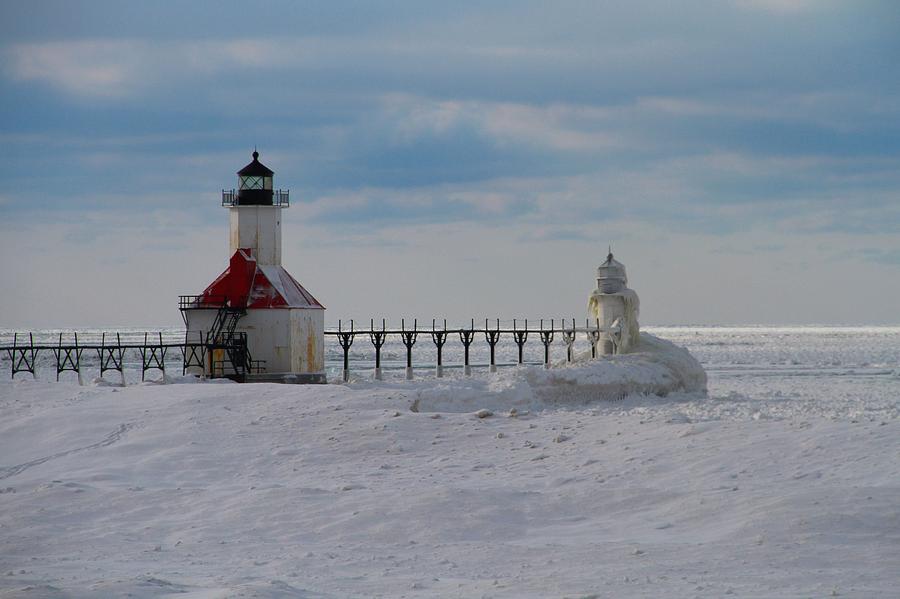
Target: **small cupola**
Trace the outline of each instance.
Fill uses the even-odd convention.
[[[627,287],[627,279],[625,267],[622,263],[614,259],[612,252],[610,251],[605,261],[597,269],[597,277],[598,289],[603,293],[618,293]]]
[[[255,149],[252,155],[253,161],[237,172],[239,179],[237,205],[273,205],[273,178],[274,172],[258,161],[259,154]]]

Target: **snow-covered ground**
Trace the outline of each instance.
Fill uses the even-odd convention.
[[[653,332],[687,346],[707,366],[709,394],[670,393],[667,397],[633,395],[618,401],[546,401],[535,391],[557,374],[511,369],[466,380],[457,369],[441,382],[429,377],[374,383],[360,370],[353,384],[312,387],[218,383],[78,387],[68,372],[61,383],[0,379],[0,597],[580,597],[897,597],[900,571],[900,329],[723,329],[665,328]],[[473,413],[484,406],[494,413],[481,419]]]

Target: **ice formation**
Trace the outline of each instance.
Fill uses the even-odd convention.
[[[596,320],[607,333],[598,346],[599,353],[606,355],[631,352],[638,345],[640,338],[638,319],[639,311],[639,300],[635,291],[627,287],[627,278],[625,266],[614,258],[611,249],[605,261],[597,268],[597,287],[590,296],[588,310],[589,319]]]
[[[681,392],[705,395],[707,379],[704,369],[688,350],[647,333],[641,333],[631,353],[592,359],[589,352],[579,355],[571,364],[561,363],[550,369],[527,367],[505,370],[486,379],[455,380],[420,389],[411,407],[414,411],[473,412],[479,409],[488,409],[496,411],[523,410],[537,410],[557,407],[585,405],[597,401],[618,399],[634,394],[665,396],[674,392]]]
[[[571,362],[558,363],[549,368],[522,367],[497,374],[489,379],[455,381],[420,390],[411,407],[415,411],[471,412],[482,409],[503,410],[542,409],[557,406],[582,405],[601,400],[620,399],[629,395],[647,395],[666,396],[674,391],[706,395],[707,378],[704,369],[688,350],[638,330],[639,299],[634,290],[628,288],[625,266],[615,259],[611,251],[597,270],[597,287],[589,298],[589,314],[600,326],[604,332],[597,344],[597,359],[588,350]]]

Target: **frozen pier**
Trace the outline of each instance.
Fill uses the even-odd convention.
[[[550,347],[557,335],[566,346],[567,361],[573,361],[575,343],[578,335],[583,334],[589,345],[592,357],[596,357],[601,343],[617,338],[617,330],[613,327],[601,327],[599,320],[585,320],[585,327],[578,326],[575,319],[539,320],[539,326],[529,328],[528,320],[524,320],[520,328],[518,320],[514,319],[511,327],[501,328],[499,318],[492,323],[486,318],[483,327],[476,328],[474,318],[469,327],[447,328],[445,319],[439,328],[435,319],[430,328],[419,328],[415,319],[411,328],[407,328],[405,320],[401,320],[401,328],[388,329],[383,319],[380,328],[375,327],[374,320],[370,320],[368,328],[356,329],[352,319],[347,329],[340,320],[337,330],[326,330],[325,335],[337,338],[343,353],[342,379],[348,382],[350,373],[350,350],[357,336],[367,337],[375,351],[375,364],[374,377],[380,380],[382,376],[381,350],[389,336],[398,337],[405,348],[406,360],[406,377],[411,380],[413,373],[413,348],[421,335],[426,338],[430,338],[436,349],[435,373],[437,377],[443,377],[443,348],[449,339],[458,338],[463,347],[463,367],[466,375],[471,374],[470,349],[477,339],[483,338],[489,347],[489,367],[492,372],[497,370],[496,347],[502,336],[511,337],[517,347],[517,365],[523,364],[524,348],[529,339],[538,340],[543,346],[543,363],[546,368],[550,366]]]
[[[564,345],[567,362],[573,361],[579,338],[584,341],[593,358],[601,355],[604,344],[618,337],[616,327],[602,327],[599,321],[566,319],[526,320],[485,319],[482,326],[472,319],[468,326],[448,328],[446,320],[433,319],[430,327],[421,327],[416,320],[401,319],[399,327],[388,327],[384,318],[378,327],[371,318],[367,327],[358,327],[354,320],[339,321],[337,327],[324,331],[327,352],[334,367],[340,360],[341,380],[349,381],[353,361],[370,362],[351,349],[369,347],[374,355],[374,378],[381,380],[383,371],[383,347],[399,349],[404,354],[407,379],[413,377],[413,368],[432,368],[436,377],[442,377],[446,368],[461,367],[468,376],[474,367],[483,366],[494,372],[498,367],[526,364],[542,364],[548,368],[551,362],[551,345]],[[200,372],[208,378],[227,378],[241,382],[266,381],[266,362],[251,357],[246,332],[233,330],[233,310],[224,303],[217,308],[212,331],[121,333],[54,333],[55,337],[14,332],[10,341],[0,344],[0,351],[9,361],[10,374],[29,373],[36,378],[38,367],[55,371],[57,381],[63,372],[75,372],[80,378],[87,369],[96,369],[100,377],[111,371],[118,372],[123,381],[125,370],[140,370],[142,382],[150,371],[181,370],[181,375]],[[504,341],[516,345],[515,357],[498,358],[498,345]],[[526,359],[525,349],[529,342],[541,346],[541,361]],[[455,349],[459,364],[447,365],[445,348],[448,344]],[[484,354],[483,359],[475,363],[472,354]],[[428,353],[424,361],[413,360]]]
[[[240,380],[248,374],[262,372],[265,365],[252,359],[247,349],[246,333],[222,333],[218,335],[196,335],[194,340],[187,336],[182,342],[164,340],[162,333],[137,335],[105,334],[87,339],[76,332],[69,335],[59,334],[57,343],[35,343],[33,334],[21,335],[15,332],[12,344],[3,344],[0,348],[9,358],[12,377],[21,372],[28,372],[35,378],[39,355],[47,352],[52,353],[58,381],[61,373],[68,371],[76,372],[80,379],[84,366],[83,353],[95,354],[99,361],[99,373],[101,377],[108,371],[118,371],[124,382],[125,365],[139,356],[142,382],[148,371],[157,370],[165,375],[167,358],[170,352],[180,352],[183,375],[190,367],[211,368],[210,375],[215,378],[232,378]]]

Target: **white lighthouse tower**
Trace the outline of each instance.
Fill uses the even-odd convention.
[[[606,259],[597,269],[597,287],[590,296],[588,311],[590,319],[599,321],[600,326],[608,332],[599,343],[599,353],[607,355],[631,352],[637,345],[640,337],[638,320],[639,310],[639,299],[635,291],[628,288],[625,266],[614,258],[611,249]]]
[[[229,251],[231,256],[228,268],[199,295],[183,297],[181,307],[188,333],[188,340],[203,339],[207,349],[205,374],[231,376],[243,381],[325,383],[324,350],[324,307],[282,267],[281,221],[282,209],[289,207],[289,191],[273,190],[274,172],[258,161],[259,154],[254,150],[251,162],[238,172],[239,182],[238,190],[223,191],[222,205],[230,209]]]

